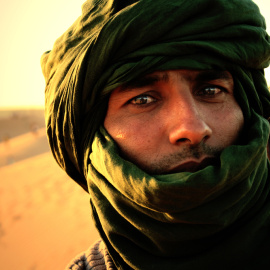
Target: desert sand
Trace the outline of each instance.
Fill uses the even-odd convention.
[[[44,127],[38,126],[34,129],[27,127],[26,132],[17,129],[11,123],[13,118],[9,118],[9,126],[0,124],[0,129],[10,134],[13,128],[13,135],[9,135],[8,140],[5,136],[0,143],[0,269],[11,270],[19,269],[26,270],[64,269],[71,259],[81,252],[87,249],[99,237],[91,219],[88,194],[72,180],[58,167],[49,150]],[[17,125],[18,129],[22,129],[21,125]],[[13,124],[16,126],[17,119]]]

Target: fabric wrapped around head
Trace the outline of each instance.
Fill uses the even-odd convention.
[[[270,45],[269,38],[265,30],[265,22],[259,11],[258,7],[250,0],[199,0],[192,1],[182,0],[143,0],[139,1],[131,0],[126,1],[118,0],[89,0],[82,6],[82,14],[77,20],[55,43],[53,49],[42,56],[41,63],[43,72],[46,82],[46,116],[47,132],[51,148],[55,158],[61,167],[79,184],[87,191],[87,186],[85,178],[93,138],[96,131],[103,122],[107,107],[108,96],[114,88],[143,74],[158,70],[189,68],[194,69],[217,69],[228,70],[233,74],[237,91],[236,96],[244,112],[246,121],[250,114],[250,107],[262,116],[269,117],[269,94],[263,74],[263,69],[268,66],[270,57]]]
[[[270,224],[269,181],[266,149],[269,133],[269,125],[265,119],[270,115],[269,94],[263,72],[270,60],[270,41],[265,29],[265,22],[256,5],[251,0],[143,0],[139,1],[107,0],[85,1],[82,10],[82,15],[56,42],[52,50],[44,54],[41,61],[46,83],[46,120],[48,137],[55,159],[68,174],[90,194],[90,200],[95,224],[118,269],[218,269],[229,269],[233,266],[242,269],[269,269],[268,253],[270,246],[269,228]],[[228,147],[220,154],[220,166],[209,166],[194,173],[180,173],[157,176],[148,175],[133,164],[125,160],[119,155],[117,146],[102,127],[111,91],[122,84],[154,71],[183,68],[203,70],[208,69],[229,70],[234,77],[235,96],[243,111],[245,119],[245,137],[241,144]]]

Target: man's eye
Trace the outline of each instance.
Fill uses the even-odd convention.
[[[225,92],[224,91],[221,87],[206,87],[199,91],[198,95],[203,96],[209,96],[207,97],[215,96],[221,93],[221,92]]]
[[[156,99],[148,95],[142,95],[138,96],[130,100],[130,103],[134,105],[144,105],[152,103],[156,101]]]

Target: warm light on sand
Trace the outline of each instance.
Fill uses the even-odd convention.
[[[46,136],[43,114],[42,110],[16,110],[7,112],[0,111],[0,268],[7,270],[22,269],[42,270],[53,269],[64,269],[71,259],[89,247],[92,243],[98,239],[98,235],[92,223],[90,213],[89,196],[83,189],[73,182],[55,162],[50,151]]]

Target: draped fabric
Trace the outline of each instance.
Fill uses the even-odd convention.
[[[255,269],[258,263],[265,267],[270,265],[270,260],[267,254],[270,248],[270,208],[269,191],[270,187],[266,154],[266,148],[269,132],[269,124],[262,118],[254,113],[252,123],[249,127],[248,143],[244,145],[234,145],[225,149],[220,156],[220,166],[209,166],[195,173],[186,172],[167,175],[150,176],[131,163],[123,159],[119,155],[117,146],[103,128],[96,134],[93,144],[93,151],[90,157],[92,162],[89,166],[88,183],[96,225],[104,240],[110,253],[119,269],[198,269],[214,269],[222,262],[224,269],[238,266],[244,269]]]
[[[269,93],[263,71],[268,66],[270,59],[270,41],[265,29],[265,22],[256,5],[251,0],[143,0],[139,1],[105,0],[86,1],[82,8],[82,14],[75,22],[55,43],[53,49],[42,56],[41,63],[46,83],[46,119],[48,139],[56,161],[76,182],[89,192],[92,211],[96,225],[118,269],[195,269],[199,267],[209,269],[234,266],[247,267],[270,265],[265,252],[269,249],[269,186],[266,147],[269,134],[269,126],[266,120],[270,115]],[[233,74],[236,98],[244,113],[245,125],[241,144],[230,146],[221,153],[219,166],[209,166],[198,172],[154,176],[148,175],[119,156],[117,147],[102,126],[106,112],[109,95],[117,86],[157,70],[182,69],[180,68],[201,70],[210,69],[228,70]]]

